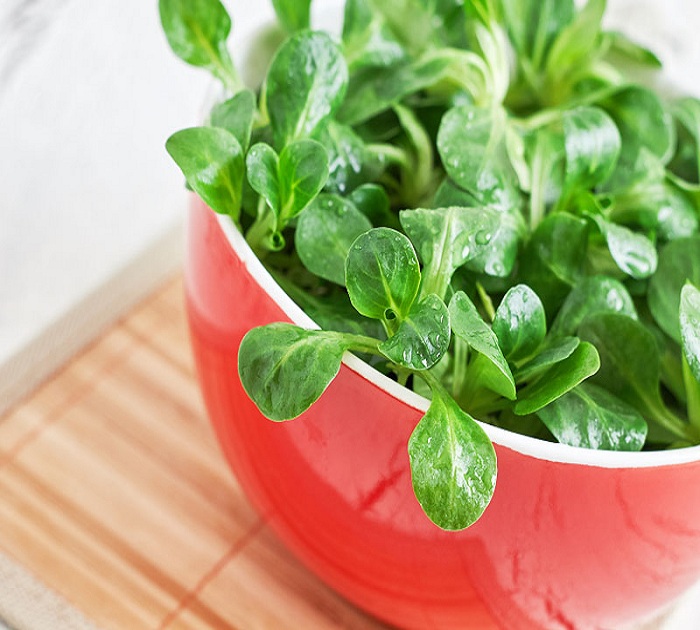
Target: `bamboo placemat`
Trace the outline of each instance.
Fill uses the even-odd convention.
[[[160,290],[31,395],[29,399],[0,418],[0,548],[18,567],[18,572],[4,572],[0,611],[9,621],[17,604],[13,624],[40,630],[48,629],[47,610],[58,610],[106,629],[268,629],[385,628],[337,596],[304,568],[280,544],[246,500],[221,455],[203,409],[192,366],[183,311],[183,284],[179,277]],[[46,597],[64,604],[27,612],[27,598],[41,598],[44,588]]]

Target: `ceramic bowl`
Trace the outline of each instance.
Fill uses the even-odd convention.
[[[401,628],[616,629],[659,612],[700,578],[700,447],[661,452],[621,453],[585,450],[537,440],[484,425],[499,457],[496,494],[483,516],[474,526],[461,532],[443,532],[427,519],[413,495],[407,450],[409,436],[429,402],[387,378],[353,356],[347,356],[339,375],[317,404],[295,421],[277,424],[264,418],[245,394],[237,374],[237,352],[242,337],[252,327],[275,321],[291,321],[306,327],[315,326],[270,277],[230,221],[195,201],[191,209],[186,270],[187,305],[196,364],[206,405],[223,450],[246,494],[288,547],[323,580],[361,608]]]

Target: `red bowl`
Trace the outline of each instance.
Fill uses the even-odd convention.
[[[498,455],[498,479],[495,494],[483,517],[471,528],[456,534],[439,530],[423,513],[412,492],[407,446],[408,439],[429,401],[400,386],[355,357],[347,356],[339,375],[316,405],[296,420],[277,424],[264,418],[244,392],[237,373],[237,353],[241,339],[251,327],[275,321],[292,321],[307,328],[316,326],[275,283],[228,219],[216,216],[198,200],[191,209],[186,270],[187,305],[194,353],[204,399],[223,450],[247,495],[288,547],[328,584],[362,608],[400,628],[614,628],[656,614],[700,578],[700,447],[661,452],[625,453],[593,451],[540,441],[484,425]]]

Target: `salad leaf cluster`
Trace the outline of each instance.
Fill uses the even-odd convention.
[[[473,524],[486,509],[495,488],[497,465],[494,449],[480,422],[576,447],[616,450],[662,449],[700,444],[700,101],[690,97],[671,102],[628,78],[630,68],[659,68],[657,56],[619,33],[602,30],[605,0],[590,0],[579,9],[572,0],[346,0],[341,38],[310,29],[310,2],[273,1],[285,36],[257,93],[242,85],[226,45],[232,22],[219,0],[159,0],[162,24],[173,51],[188,63],[206,68],[221,82],[226,97],[214,107],[206,125],[176,132],[165,145],[191,187],[215,212],[229,215],[281,285],[322,328],[314,331],[279,322],[250,330],[239,348],[239,375],[247,392],[266,416],[279,422],[299,416],[318,399],[339,371],[344,353],[357,352],[377,368],[430,399],[430,407],[413,431],[408,446],[414,492],[429,518],[442,528],[457,530]]]

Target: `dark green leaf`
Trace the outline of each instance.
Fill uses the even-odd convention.
[[[655,246],[647,237],[642,234],[634,232],[628,228],[606,220],[599,216],[591,216],[605,239],[611,255],[618,267],[625,273],[636,279],[643,279],[648,277],[656,271],[658,260]]]
[[[375,184],[365,184],[358,187],[351,192],[348,198],[371,222],[373,225],[378,226],[386,225],[387,221],[391,220],[390,216],[390,203],[389,198],[385,190],[382,186]]]
[[[543,342],[546,332],[546,321],[545,312],[541,301],[535,292],[527,285],[521,284],[510,289],[505,295],[496,311],[492,326],[504,355],[511,361],[519,361],[532,355]]]
[[[276,323],[252,329],[244,337],[239,350],[239,376],[246,391],[264,415],[273,420],[288,420],[300,415],[318,399],[339,371],[342,358],[347,346],[340,335],[323,331],[305,330],[288,323]]]
[[[450,325],[447,307],[438,296],[431,294],[418,303],[414,303],[406,318],[402,320],[395,334],[381,344],[378,349],[394,363],[415,370],[426,370],[436,364],[446,352],[449,346],[450,338]]]
[[[600,359],[595,347],[591,343],[581,342],[569,357],[555,364],[542,374],[540,378],[520,391],[514,408],[515,414],[524,415],[536,412],[571,390],[584,380],[597,372],[600,367]]]
[[[647,426],[643,417],[632,407],[611,394],[603,388],[590,383],[583,383],[538,411],[537,415],[560,442],[571,446],[594,449],[625,451],[637,451],[641,449],[646,438]]]
[[[233,93],[240,87],[237,75],[226,46],[226,41],[231,29],[231,20],[225,8],[219,0],[159,0],[160,19],[169,44],[175,54],[189,64],[207,69],[223,82]]]
[[[498,339],[492,330],[483,320],[472,302],[465,293],[460,291],[454,294],[450,302],[449,309],[451,325],[454,334],[465,342],[473,350],[484,356],[496,369],[496,373],[492,374],[485,385],[491,389],[512,400],[516,399],[515,383],[509,366],[499,345]]]
[[[533,233],[522,260],[522,280],[535,291],[542,301],[546,312],[554,313],[570,290],[582,276],[582,269],[586,254],[588,236],[586,222],[580,218],[561,212],[546,217]]]
[[[467,414],[441,389],[433,388],[433,395],[429,410],[414,429],[408,444],[414,492],[426,515],[441,528],[449,530],[463,529],[475,522],[483,513],[491,499],[495,487],[497,466],[495,452],[488,437],[472,417]]]
[[[656,94],[652,91],[641,86],[634,85],[622,89],[614,94],[602,104],[614,120],[621,134],[623,146],[623,150],[638,152],[642,147],[648,150],[664,164],[672,157],[675,146],[675,135],[672,116]]]
[[[271,0],[279,21],[287,32],[292,33],[310,27],[310,12],[311,0]]]
[[[342,102],[347,87],[348,75],[347,67],[339,49],[327,34],[320,32],[303,31],[287,40],[276,53],[269,70],[266,81],[266,101],[276,146],[283,147],[291,141],[310,136],[321,122],[336,111]]]
[[[621,143],[620,134],[611,117],[598,107],[580,106],[563,112],[563,123],[566,159],[566,171],[565,180],[567,186],[579,186],[589,189],[606,180],[614,168],[619,155]]]
[[[688,280],[696,286],[700,285],[700,235],[689,238],[679,239],[670,242],[660,250],[658,267],[656,272],[650,280],[648,291],[648,304],[654,318],[662,330],[679,344],[681,340],[679,317],[680,295],[684,285]]]
[[[319,141],[327,151],[329,166],[329,176],[325,188],[330,192],[344,194],[366,181],[367,161],[366,149],[363,141],[349,126],[339,123],[332,119],[326,119],[317,129],[314,135],[314,139]]]
[[[692,373],[697,381],[700,382],[700,291],[690,283],[686,283],[681,291],[679,316],[681,337],[683,352]]]
[[[659,382],[660,366],[658,345],[652,333],[642,324],[626,316],[615,313],[597,313],[586,318],[579,328],[579,337],[596,345],[600,356],[601,366],[593,381],[624,401],[633,406],[647,418],[655,420],[659,425],[652,428],[657,434],[661,427],[661,438],[685,437],[684,430],[678,426],[667,410],[661,398]]]
[[[336,195],[322,194],[315,198],[304,212],[300,215],[295,234],[295,243],[297,252],[302,262],[309,271],[321,277],[343,286],[345,285],[345,261],[351,245],[358,236],[372,228],[371,222],[349,201]]]
[[[637,313],[632,299],[624,285],[615,279],[605,276],[589,276],[579,281],[566,298],[554,321],[551,331],[553,335],[562,336],[575,334],[581,322],[589,315],[600,312],[617,312],[637,320]]]
[[[407,317],[419,290],[421,277],[418,259],[411,243],[405,235],[389,228],[375,228],[358,237],[351,247],[346,261],[345,272],[347,290],[354,307],[362,314],[371,318],[386,321],[396,318],[400,321]]]
[[[253,123],[256,111],[256,99],[252,91],[246,89],[239,92],[229,99],[216,105],[212,110],[210,123],[212,126],[224,128],[234,135],[245,153],[249,147]]]
[[[182,171],[190,188],[196,192],[210,208],[219,213],[229,214],[236,222],[239,218],[244,171],[244,161],[242,149],[235,137],[225,130],[211,127],[195,127],[176,132],[166,141],[166,149]]]

